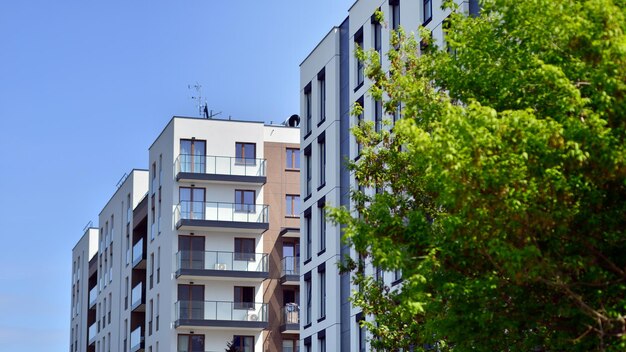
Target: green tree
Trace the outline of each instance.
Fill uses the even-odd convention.
[[[384,190],[374,195],[353,190],[352,196],[358,218],[345,209],[333,209],[331,218],[344,225],[344,237],[364,259],[386,271],[402,270],[403,282],[399,290],[390,289],[375,279],[362,275],[362,262],[346,259],[342,266],[361,288],[352,301],[375,320],[364,323],[374,336],[371,342],[375,350],[394,351],[403,348],[473,351],[626,351],[626,35],[626,0],[485,0],[479,17],[464,16],[448,2],[453,11],[447,23],[446,51],[435,47],[421,28],[421,44],[400,30],[392,38],[393,49],[387,54],[391,67],[382,70],[376,52],[357,52],[368,64],[366,74],[374,82],[369,94],[384,101],[385,112],[392,114],[401,101],[403,117],[393,127],[376,134],[371,122],[352,129],[356,137],[364,146],[361,158],[349,165],[361,185]]]

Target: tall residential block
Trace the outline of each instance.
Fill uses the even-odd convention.
[[[101,212],[96,232],[97,252],[88,258],[94,263],[94,280],[83,286],[94,297],[84,321],[75,319],[76,331],[88,330],[87,336],[76,338],[72,351],[151,351],[224,351],[229,343],[243,351],[291,351],[297,345],[299,317],[299,129],[282,125],[268,125],[258,122],[173,117],[150,147],[148,170],[134,170],[122,184]],[[85,246],[83,236],[76,249]]]
[[[394,115],[384,113],[381,101],[374,100],[367,92],[372,83],[365,76],[364,63],[355,57],[355,47],[379,51],[383,70],[390,66],[385,54],[390,48],[391,31],[402,26],[407,33],[412,33],[419,40],[416,33],[419,26],[427,28],[438,45],[445,45],[444,23],[451,10],[441,9],[442,0],[357,0],[351,7],[345,20],[326,35],[300,65],[301,147],[303,158],[303,171],[301,175],[303,252],[301,258],[301,315],[300,345],[304,352],[317,351],[363,351],[369,348],[367,333],[358,323],[363,319],[370,319],[350,304],[349,297],[356,288],[351,284],[349,275],[338,275],[337,262],[346,254],[356,259],[356,253],[341,241],[341,228],[326,222],[325,205],[351,207],[350,190],[360,187],[346,166],[346,160],[358,160],[361,148],[349,130],[363,121],[372,121],[377,130],[390,127],[401,115],[402,105]],[[376,275],[391,287],[398,287],[402,281],[400,272],[383,272],[368,265],[365,274]],[[469,14],[478,13],[478,1],[457,1],[461,10]],[[363,113],[354,117],[350,112],[355,102],[363,106]],[[385,15],[381,24],[375,13],[380,10]],[[364,189],[365,192],[374,193],[374,189]]]

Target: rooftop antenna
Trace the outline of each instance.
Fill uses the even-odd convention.
[[[196,95],[191,97],[193,99],[197,101],[197,105],[199,116],[208,119],[210,119],[220,114],[222,112],[215,113],[211,110],[208,109],[208,104],[205,99],[203,103],[202,94],[202,87],[197,81],[196,84],[192,86],[193,85],[188,85],[188,89],[193,89],[196,91]]]

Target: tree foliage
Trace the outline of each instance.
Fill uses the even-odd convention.
[[[392,114],[401,101],[403,118],[378,134],[369,122],[352,130],[364,147],[361,157],[349,165],[361,185],[385,190],[380,193],[352,191],[353,202],[360,216],[355,218],[345,209],[332,210],[334,220],[345,225],[344,238],[368,261],[385,271],[403,270],[402,289],[394,290],[363,274],[359,263],[347,259],[344,269],[352,270],[354,281],[364,289],[354,293],[353,303],[375,319],[365,323],[374,336],[371,343],[375,350],[392,351],[404,348],[468,351],[626,351],[626,30],[626,0],[485,0],[479,17],[468,17],[453,9],[446,35],[447,51],[428,45],[428,36],[422,28],[422,50],[414,38],[401,30],[392,37],[393,48],[387,55],[391,66],[382,70],[376,52],[358,52],[368,62],[366,74],[373,83],[370,93],[375,99],[383,99],[386,113]]]

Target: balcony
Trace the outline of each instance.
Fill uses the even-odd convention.
[[[95,343],[97,332],[97,323],[93,323],[93,324],[89,326],[88,331],[88,345]]]
[[[142,327],[140,326],[131,332],[130,341],[130,350],[131,352],[135,352],[144,350],[144,337],[142,334]]]
[[[146,256],[144,255],[143,248],[143,238],[141,238],[133,247],[132,253],[133,257],[132,266],[133,268],[144,269],[146,268]]]
[[[300,275],[300,256],[287,256],[281,259],[281,269],[282,267],[281,276],[281,285],[299,285]]]
[[[241,158],[233,157],[180,154],[175,161],[175,173],[177,181],[208,181],[222,183],[251,183],[261,185],[266,184],[266,159],[260,159]]]
[[[181,230],[202,231],[211,228],[222,231],[230,231],[260,233],[265,232],[269,227],[268,206],[261,204],[251,204],[231,203],[209,202],[183,201],[175,207],[175,218],[176,228]]]
[[[142,281],[132,289],[131,294],[131,311],[141,312],[145,312],[145,292]]]
[[[263,303],[243,302],[207,301],[176,301],[175,306],[176,318],[175,327],[203,327],[223,329],[230,328],[258,330],[267,328],[268,324],[267,304]]]
[[[281,324],[280,329],[282,333],[289,334],[299,334],[299,319],[300,313],[298,304],[294,303],[289,303],[281,308]]]
[[[268,255],[263,253],[242,253],[218,251],[179,251],[176,255],[176,277],[184,276],[189,278],[206,277],[213,277],[228,280],[262,281],[269,278],[268,261]]]
[[[91,308],[95,306],[97,300],[98,294],[98,288],[96,284],[89,292],[89,308]]]

